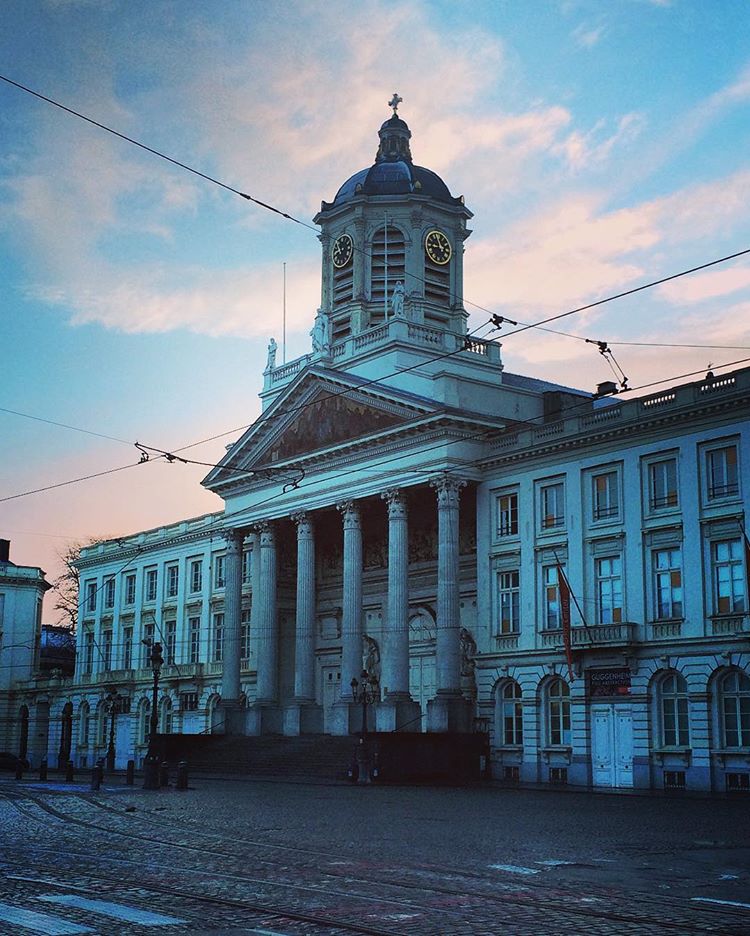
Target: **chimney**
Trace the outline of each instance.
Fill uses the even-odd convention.
[[[4,539],[0,539],[0,563],[9,563],[10,540]]]

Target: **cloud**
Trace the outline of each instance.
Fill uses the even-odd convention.
[[[707,300],[725,296],[743,289],[750,289],[750,269],[746,265],[729,268],[722,268],[703,273],[699,273],[689,277],[665,284],[658,289],[661,297],[674,304],[682,305],[699,303]]]
[[[606,31],[604,26],[591,26],[588,24],[580,24],[571,34],[574,41],[580,48],[591,48],[599,43]]]

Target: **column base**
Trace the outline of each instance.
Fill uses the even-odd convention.
[[[341,736],[362,733],[362,705],[354,702],[342,701],[334,704],[331,711],[329,722],[331,734]],[[375,726],[374,706],[367,705],[367,723],[368,731],[373,731]]]
[[[247,709],[237,700],[221,700],[215,712],[216,726],[212,728],[212,733],[228,735],[246,735],[246,725]]]
[[[427,708],[427,732],[453,732],[466,733],[471,732],[473,725],[473,717],[474,705],[458,692],[440,691],[434,699],[428,701]]]
[[[321,706],[309,700],[299,700],[285,706],[283,710],[283,735],[288,736],[297,736],[305,734],[318,734],[323,732],[323,711]]]
[[[246,734],[256,736],[270,734],[281,734],[283,726],[283,711],[277,704],[260,702],[252,705],[246,712]]]
[[[422,732],[422,724],[421,709],[418,703],[411,699],[406,693],[402,696],[388,697],[376,705],[376,731],[381,732],[391,732],[403,729],[412,732]]]

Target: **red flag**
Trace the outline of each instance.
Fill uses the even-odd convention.
[[[573,681],[571,634],[571,619],[570,612],[571,592],[566,577],[560,564],[558,562],[557,567],[558,587],[560,599],[561,618],[564,646],[568,668],[569,682]]]

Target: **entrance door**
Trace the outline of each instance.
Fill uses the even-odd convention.
[[[416,723],[409,729],[415,731],[424,730],[426,721],[427,702],[435,696],[436,690],[436,662],[434,654],[429,656],[413,657],[410,661],[410,693],[413,700],[419,703],[423,717],[420,725]]]
[[[630,707],[616,704],[597,704],[592,707],[592,772],[594,786],[628,787],[633,785],[632,713]]]
[[[341,671],[339,666],[323,666],[321,670],[322,682],[322,700],[324,720],[324,733],[331,733],[331,725],[330,725],[333,707],[340,697],[341,687]]]

